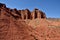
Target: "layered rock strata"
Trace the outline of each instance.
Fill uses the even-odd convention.
[[[13,9],[7,8],[5,4],[0,3],[0,15],[2,15],[3,17],[3,13],[5,15],[14,17],[16,19],[23,19],[23,20],[27,19],[31,19],[42,18],[46,18],[46,17],[45,13],[37,9],[37,8],[32,11],[32,12],[29,10],[28,9],[22,10]],[[1,17],[2,16],[0,16],[0,17]]]

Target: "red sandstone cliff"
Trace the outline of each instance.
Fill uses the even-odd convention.
[[[37,9],[35,9],[31,12],[27,9],[24,10],[20,10],[7,8],[5,4],[0,3],[0,40],[60,40],[60,21],[52,21],[47,19],[45,13]]]
[[[28,9],[22,10],[13,9],[7,8],[5,4],[1,4],[0,2],[0,15],[3,16],[3,15],[15,17],[13,18],[18,19],[23,19],[23,20],[27,19],[31,19],[42,18],[46,18],[45,12],[44,14],[42,11],[41,11],[37,9],[33,10],[35,11],[30,12]]]

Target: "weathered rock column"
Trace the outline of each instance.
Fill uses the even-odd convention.
[[[31,17],[31,12],[27,9],[25,9],[25,11],[26,19],[30,19]]]
[[[21,14],[21,10],[18,10],[20,20],[21,18],[22,20]]]
[[[26,20],[30,18],[30,14],[28,9],[24,9],[26,10],[21,10],[21,16],[24,21],[26,18]]]
[[[41,18],[41,14],[39,10],[37,10],[37,18],[41,19],[39,18]]]
[[[40,19],[41,17],[41,16],[40,9],[39,11],[36,7],[35,9],[35,17]]]
[[[34,11],[32,12],[31,13],[32,19],[35,19],[35,11]]]
[[[23,21],[24,19],[24,10],[21,10],[21,15]]]
[[[28,19],[28,12],[29,11],[25,10],[25,14],[26,18],[24,19]]]

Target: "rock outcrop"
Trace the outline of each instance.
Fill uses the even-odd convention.
[[[46,17],[45,13],[37,9],[33,10],[35,11],[30,12],[28,9],[22,10],[13,9],[7,8],[5,4],[0,3],[0,15],[4,14],[5,15],[6,14],[15,18],[16,19],[24,19],[22,20],[29,19],[33,19],[40,18],[38,19],[43,18],[45,19]]]
[[[1,3],[0,4],[0,8],[6,8],[6,5]]]
[[[33,11],[32,12],[27,9],[23,10],[20,10],[7,8],[5,4],[0,3],[0,40],[60,40],[60,21],[53,21],[55,20],[51,21],[48,19],[46,19],[46,17],[45,13],[37,9],[33,9],[35,10]],[[33,21],[33,19],[34,19],[34,20]],[[51,18],[51,20],[52,20],[52,19]]]
[[[31,15],[32,13],[31,17],[32,15],[32,19],[40,18],[38,19],[42,18],[45,19],[43,18],[47,18],[46,17],[45,13],[41,11],[36,8],[36,9],[33,10],[35,11],[32,11]]]

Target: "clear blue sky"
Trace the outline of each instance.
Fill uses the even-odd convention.
[[[0,3],[3,3],[7,5],[7,7],[11,8],[24,9],[28,8],[30,10],[34,10],[34,8],[39,8],[37,9],[41,10],[46,13],[47,17],[58,18],[60,18],[60,0],[0,0]]]

